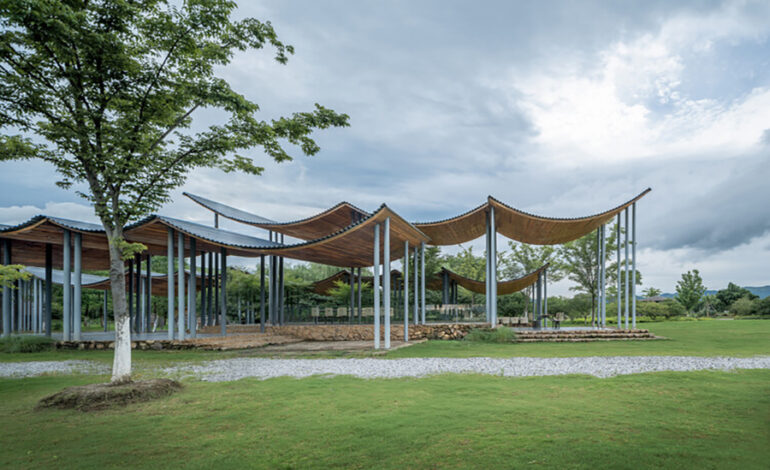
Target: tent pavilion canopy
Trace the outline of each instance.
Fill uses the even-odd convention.
[[[480,294],[485,294],[486,285],[485,281],[474,280],[460,275],[446,268],[442,267],[441,272],[425,285],[432,290],[442,290],[442,277],[445,275],[459,285],[472,292]],[[497,295],[506,295],[518,292],[536,283],[540,275],[550,266],[547,264],[519,278],[497,282]]]
[[[486,218],[490,208],[494,208],[496,231],[506,237],[520,242],[537,245],[551,245],[565,243],[579,238],[593,231],[633,204],[652,190],[648,188],[632,199],[610,210],[590,216],[574,218],[557,218],[534,215],[509,206],[490,196],[485,203],[465,213],[449,219],[433,222],[413,224],[431,238],[430,245],[456,245],[476,239],[484,235],[486,230]]]
[[[336,287],[336,282],[341,282],[346,285],[350,283],[351,274],[349,270],[341,270],[328,277],[312,283],[312,289],[314,293],[321,295],[328,295],[331,290]],[[399,270],[393,269],[391,272],[391,277],[393,285],[399,285],[402,275]],[[366,283],[373,284],[373,276],[369,275],[365,276],[361,275],[361,283]],[[353,281],[357,282],[358,278],[358,274],[353,273]]]
[[[299,220],[288,222],[278,222],[199,196],[184,192],[184,195],[206,208],[217,214],[232,220],[302,240],[309,241],[325,237],[356,223],[370,216],[371,214],[347,202],[342,202],[318,214]]]

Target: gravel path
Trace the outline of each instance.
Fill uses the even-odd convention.
[[[91,361],[81,360],[68,360],[64,361],[40,361],[0,363],[0,377],[13,377],[17,378],[34,376],[53,373],[64,374],[72,374],[76,373],[91,374],[105,374],[110,372],[110,368],[107,365]]]
[[[238,358],[212,361],[196,365],[183,365],[164,369],[164,373],[186,377],[195,377],[212,382],[236,380],[247,377],[254,377],[262,379],[284,376],[300,378],[316,375],[349,375],[362,378],[383,378],[416,377],[446,373],[473,373],[514,377],[586,374],[602,378],[628,374],[664,371],[723,370],[744,369],[770,369],[770,356],[748,358],[669,356],[618,356],[611,357],[531,358],[527,357],[507,358],[416,358],[385,360],[381,359],[290,359]]]

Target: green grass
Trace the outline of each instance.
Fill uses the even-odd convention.
[[[576,376],[529,378],[509,378],[467,375],[447,375],[421,379],[365,380],[344,377],[330,378],[247,380],[218,384],[191,382],[181,393],[168,398],[104,412],[32,411],[37,400],[64,387],[105,379],[82,376],[0,380],[0,468],[363,468],[730,468],[743,469],[766,468],[770,451],[770,371],[739,371],[642,374],[605,379]]]
[[[667,338],[666,340],[646,341],[617,341],[582,343],[543,343],[503,344],[457,341],[430,341],[388,353],[388,358],[409,357],[510,357],[514,356],[535,357],[612,356],[619,355],[679,355],[712,356],[722,355],[744,357],[758,355],[770,355],[770,320],[714,321],[672,322],[648,323],[643,326],[657,335]]]

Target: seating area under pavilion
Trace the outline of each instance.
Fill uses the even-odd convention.
[[[483,322],[495,326],[500,323],[497,313],[497,297],[533,286],[534,310],[530,326],[540,329],[547,310],[547,265],[517,279],[497,280],[497,234],[524,243],[544,245],[566,243],[596,231],[596,259],[606,259],[606,225],[617,219],[618,240],[624,227],[624,262],[618,245],[618,269],[625,268],[626,292],[618,292],[618,327],[624,314],[626,327],[635,326],[635,281],[636,251],[636,203],[651,190],[647,189],[632,199],[609,210],[591,216],[575,218],[552,218],[529,214],[489,197],[485,203],[459,216],[435,222],[409,222],[384,204],[371,214],[344,201],[310,218],[280,223],[197,195],[184,194],[214,214],[213,226],[153,214],[124,228],[125,239],[144,244],[148,249],[126,262],[126,288],[133,333],[148,334],[159,322],[151,317],[150,296],[168,297],[167,338],[174,341],[198,337],[200,328],[216,326],[224,336],[233,313],[227,299],[227,256],[259,258],[261,284],[258,320],[255,311],[246,316],[246,322],[265,326],[286,324],[285,308],[284,259],[312,262],[343,268],[340,273],[315,283],[319,293],[339,280],[350,284],[349,322],[357,314],[360,320],[365,310],[361,302],[361,280],[375,286],[371,315],[374,331],[382,331],[382,346],[389,349],[392,313],[397,301],[406,341],[410,324],[426,324],[426,311],[441,308],[444,321],[462,321],[463,313],[457,303],[457,286],[485,296]],[[41,215],[14,226],[0,226],[0,260],[4,264],[21,264],[32,269],[33,279],[20,284],[21,289],[2,288],[2,332],[5,337],[13,332],[52,335],[52,285],[71,286],[63,289],[63,340],[80,341],[86,333],[81,331],[82,289],[110,289],[109,278],[94,279],[83,270],[109,270],[107,237],[100,225]],[[487,273],[484,280],[468,279],[443,267],[436,277],[425,279],[425,246],[457,245],[485,236]],[[596,277],[599,296],[598,327],[606,327],[606,266],[599,262]],[[219,228],[219,216],[266,231],[265,239]],[[442,304],[431,309],[426,303],[426,288],[442,291]],[[166,273],[150,273],[152,256],[167,256]],[[374,268],[371,280],[362,276],[362,268]],[[393,261],[401,261],[402,272],[391,269]],[[374,334],[374,347],[380,349],[381,335]],[[621,294],[626,302],[621,310]]]

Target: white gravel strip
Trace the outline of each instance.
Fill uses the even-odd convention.
[[[628,374],[665,371],[725,370],[742,369],[770,369],[770,355],[747,358],[675,356],[616,356],[604,357],[533,358],[527,357],[501,358],[412,358],[387,360],[383,359],[291,359],[239,358],[211,361],[196,365],[183,365],[164,369],[163,373],[191,377],[213,382],[237,380],[248,376],[263,379],[286,376],[300,378],[318,375],[348,375],[363,378],[385,378],[418,377],[445,373],[480,374],[513,377],[587,374],[602,378]]]
[[[109,373],[110,369],[107,365],[91,361],[81,360],[66,360],[64,361],[41,361],[19,362],[12,362],[0,363],[0,377],[11,377],[18,378],[35,376],[43,374],[74,374],[78,373],[87,374],[102,374]]]

